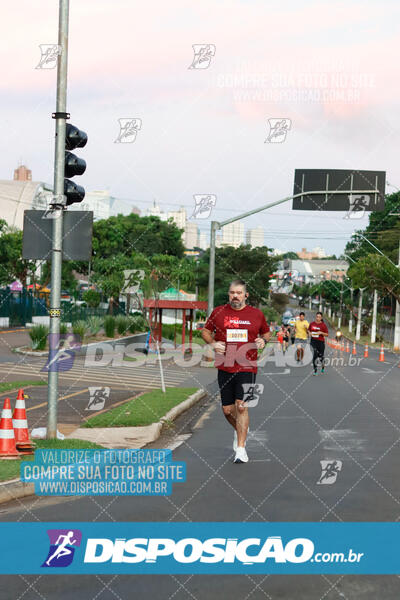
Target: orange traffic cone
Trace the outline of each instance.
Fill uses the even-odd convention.
[[[17,449],[24,454],[33,454],[34,445],[30,439],[29,435],[26,412],[24,394],[22,389],[20,389],[17,396],[16,403],[12,418]]]
[[[353,345],[352,354],[355,355],[357,354],[356,347],[356,345],[354,341],[353,340]]]
[[[367,358],[369,356],[368,351],[368,343],[366,343],[364,351],[364,358]]]
[[[344,339],[342,342],[341,351],[344,352],[345,350]]]
[[[349,342],[347,339],[346,352],[347,353],[351,352],[350,351]]]
[[[10,399],[6,398],[4,402],[3,411],[2,409],[0,424],[0,457],[4,459],[15,459],[20,457],[16,447],[12,418]]]
[[[379,357],[378,362],[384,362],[384,346],[382,342],[381,347],[380,353]]]

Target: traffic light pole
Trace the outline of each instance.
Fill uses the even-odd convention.
[[[66,114],[67,79],[68,39],[69,0],[59,0],[59,22],[58,43],[60,50],[57,69],[57,86],[56,113],[53,115],[56,121],[55,134],[54,190],[55,201],[54,205],[52,237],[51,274],[49,356],[55,357],[59,348],[59,340],[61,313],[60,307],[62,256],[63,222],[63,206],[61,200],[64,194],[64,170],[65,160]],[[56,438],[57,434],[58,371],[57,366],[57,361],[55,361],[55,369],[49,368],[48,375],[48,413],[47,438]]]

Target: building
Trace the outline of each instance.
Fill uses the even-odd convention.
[[[159,205],[157,205],[155,199],[153,202],[153,206],[149,209],[147,211],[147,215],[145,216],[155,216],[159,218],[161,219],[159,220],[166,221],[167,219],[167,214],[160,209]]]
[[[325,258],[327,256],[325,251],[323,248],[319,247],[315,247],[312,251],[307,251],[307,249],[306,248],[302,248],[301,252],[297,252],[297,254],[299,258],[304,260],[321,259]]]
[[[278,274],[281,279],[285,273],[290,272],[292,281],[296,283],[318,283],[326,279],[329,279],[341,282],[346,276],[348,265],[345,260],[322,260],[315,259],[313,260],[296,260],[286,259],[279,264]]]
[[[244,236],[244,224],[240,221],[236,221],[225,225],[222,229],[222,235],[221,246],[232,246],[236,248],[243,244]]]
[[[194,223],[187,221],[184,230],[184,245],[186,249],[194,249],[195,247],[199,247],[199,229],[196,223]]]
[[[14,171],[14,175],[13,179],[16,181],[31,181],[32,179],[32,172],[25,165],[21,165],[16,169]]]
[[[199,234],[199,238],[198,247],[202,249],[202,250],[206,250],[209,246],[209,245],[207,241],[207,237],[205,232],[200,232]]]
[[[264,230],[261,226],[256,228],[250,229],[246,232],[246,244],[248,244],[253,248],[265,246],[265,239]]]
[[[39,182],[12,180],[0,180],[0,192],[1,218],[5,220],[10,227],[15,227],[21,230],[23,229],[24,210],[33,209],[45,209],[52,195],[51,187],[47,184],[43,182]]]
[[[183,229],[184,230],[187,223],[187,215],[186,210],[183,206],[177,211],[171,211],[167,213],[167,217],[168,219],[172,219],[173,221],[179,229]]]

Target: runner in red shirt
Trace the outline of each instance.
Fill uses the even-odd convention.
[[[327,326],[323,321],[321,312],[317,312],[316,315],[315,321],[311,322],[308,328],[308,332],[311,338],[310,342],[313,352],[313,368],[314,370],[313,375],[317,375],[317,361],[320,360],[321,364],[321,374],[323,374],[325,365],[324,359],[325,345],[325,339],[329,334]]]
[[[218,383],[220,389],[223,413],[228,421],[235,430],[233,447],[235,451],[235,463],[249,462],[245,448],[249,419],[245,396],[255,384],[257,369],[257,350],[264,347],[270,336],[270,330],[263,314],[260,310],[245,304],[248,294],[245,282],[241,280],[235,280],[229,286],[229,303],[215,308],[206,323],[202,331],[202,336],[205,342],[213,347],[215,354],[215,365],[218,369]]]

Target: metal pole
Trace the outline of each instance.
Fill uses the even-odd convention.
[[[356,332],[356,338],[355,338],[357,341],[360,340],[361,334],[361,328],[362,312],[362,308],[363,292],[365,288],[360,288],[359,302],[358,307],[358,314]]]
[[[215,252],[216,236],[216,232],[219,227],[219,223],[214,221],[211,222],[210,243],[210,253],[209,272],[208,295],[208,309],[207,316],[210,316],[213,310],[214,306],[214,290],[215,268]]]
[[[63,214],[63,209],[59,202],[64,193],[64,178],[65,144],[66,125],[65,116],[61,116],[60,113],[66,113],[67,79],[68,37],[69,0],[59,0],[59,21],[58,44],[61,50],[58,60],[57,73],[57,87],[56,110],[57,115],[55,133],[54,189],[57,206],[55,210],[58,214],[52,220],[53,224],[52,235],[51,275],[49,357],[55,357],[59,347],[60,317],[60,303],[62,256]],[[56,438],[57,432],[58,371],[56,366],[55,370],[48,370],[48,415],[47,438]]]
[[[374,290],[373,307],[372,321],[371,332],[371,343],[375,343],[376,339],[377,319],[377,303],[378,297],[377,290]]]
[[[396,300],[395,324],[394,335],[394,351],[398,351],[400,346],[400,304],[398,300]],[[398,265],[397,265],[400,269],[400,242],[399,244],[399,248]]]
[[[353,292],[354,292],[353,288],[350,288],[351,300],[350,312],[349,317],[349,333],[352,333],[353,323]]]

